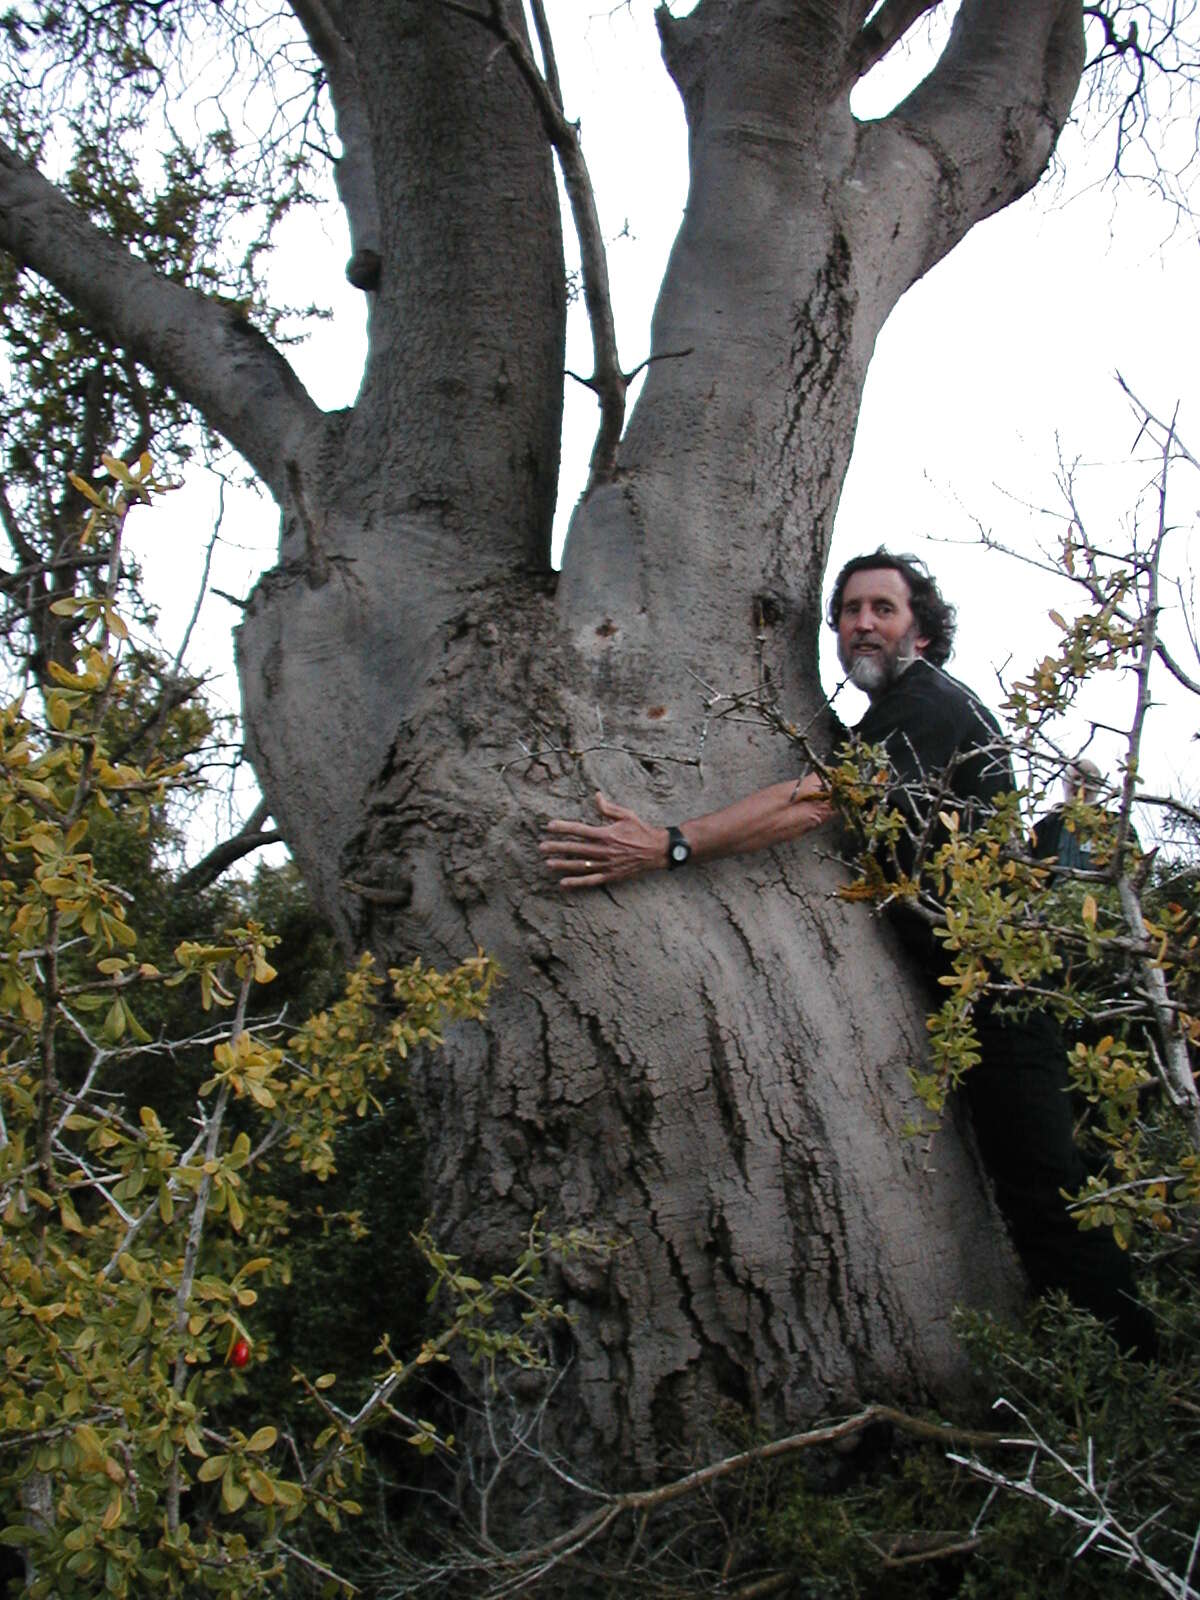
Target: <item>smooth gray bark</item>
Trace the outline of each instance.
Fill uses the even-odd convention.
[[[346,0],[335,9],[340,82],[365,109],[382,266],[363,390],[350,412],[316,419],[278,357],[242,372],[215,325],[217,399],[168,342],[129,324],[141,358],[180,384],[262,471],[284,510],[280,564],[258,586],[238,638],[249,748],[269,804],[317,895],[350,943],[452,963],[481,944],[508,972],[486,1027],[466,1028],[421,1080],[437,1226],[447,1244],[488,1270],[507,1265],[534,1210],[555,1226],[584,1223],[629,1240],[606,1272],[563,1271],[575,1323],[568,1437],[592,1466],[648,1470],[676,1445],[695,1445],[723,1396],[784,1427],[863,1394],[943,1394],[965,1379],[948,1327],[953,1305],[1010,1303],[1018,1280],[979,1176],[953,1124],[926,1154],[899,1134],[913,1108],[905,1070],[922,1053],[923,1011],[895,947],[869,914],[834,900],[838,870],[805,845],[565,901],[541,873],[534,842],[544,817],[585,808],[599,785],[660,821],[699,813],[796,769],[787,749],[755,728],[706,721],[696,678],[728,690],[769,678],[799,723],[819,711],[816,647],[827,545],[875,336],[901,294],[971,228],[1036,182],[1066,116],[1083,60],[1079,0],[966,0],[943,59],[919,90],[882,123],[857,124],[846,100],[855,69],[880,54],[862,0],[704,0],[686,19],[662,19],[664,55],[688,109],[690,198],[655,312],[653,350],[692,353],[652,365],[613,475],[577,508],[558,590],[547,567],[561,397],[563,273],[548,149],[531,97],[491,35],[456,8]],[[53,248],[0,218],[0,242],[64,286]],[[312,30],[336,8],[297,3]],[[117,290],[96,315],[122,327]]]

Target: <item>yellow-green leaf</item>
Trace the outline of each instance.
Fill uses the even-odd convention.
[[[249,1492],[245,1484],[234,1479],[228,1471],[222,1480],[221,1493],[222,1502],[226,1510],[232,1513],[240,1510],[247,1500]]]
[[[99,507],[103,506],[104,502],[90,484],[76,473],[72,472],[67,475],[73,487],[79,492],[90,502]]]
[[[247,1479],[250,1491],[256,1500],[266,1505],[274,1504],[276,1497],[274,1486],[270,1478],[260,1470],[252,1468],[248,1470]]]

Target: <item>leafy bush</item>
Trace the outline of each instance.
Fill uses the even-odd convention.
[[[275,978],[272,936],[252,919],[177,945],[169,958],[144,959],[126,886],[100,867],[130,860],[186,766],[160,750],[140,765],[116,757],[113,740],[139,695],[112,592],[55,602],[83,623],[72,667],[52,662],[43,718],[18,699],[0,714],[0,1213],[0,1333],[7,1353],[0,1383],[0,1538],[20,1552],[28,1596],[205,1592],[236,1597],[275,1591],[288,1567],[325,1570],[300,1548],[305,1522],[357,1512],[349,1488],[361,1465],[361,1429],[329,1406],[330,1372],[303,1385],[314,1406],[309,1435],[256,1402],[256,1379],[271,1351],[257,1320],[260,1292],[286,1275],[284,1240],[294,1211],[279,1177],[290,1170],[328,1178],[338,1129],[378,1108],[397,1067],[414,1048],[439,1046],[447,1019],[480,1017],[497,972],[483,955],[444,975],[415,966],[381,977],[365,959],[348,975],[343,996],[291,1032],[254,1020],[258,992]],[[132,470],[107,457],[113,491],[80,485],[93,507],[85,539],[110,541],[112,574],[128,507],[158,492],[147,457]],[[391,1362],[372,1393],[395,1389],[426,1357]],[[183,1013],[192,1021],[186,1036],[164,1030]],[[382,1414],[368,1399],[359,1415]]]

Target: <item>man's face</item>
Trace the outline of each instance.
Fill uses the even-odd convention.
[[[839,661],[853,683],[873,697],[891,685],[914,657],[922,654],[929,641],[918,633],[912,613],[908,585],[902,574],[891,568],[855,571],[846,582],[837,624]]]

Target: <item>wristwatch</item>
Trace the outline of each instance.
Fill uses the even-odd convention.
[[[673,825],[668,828],[667,866],[669,870],[674,870],[686,864],[691,857],[692,849],[679,827]]]

